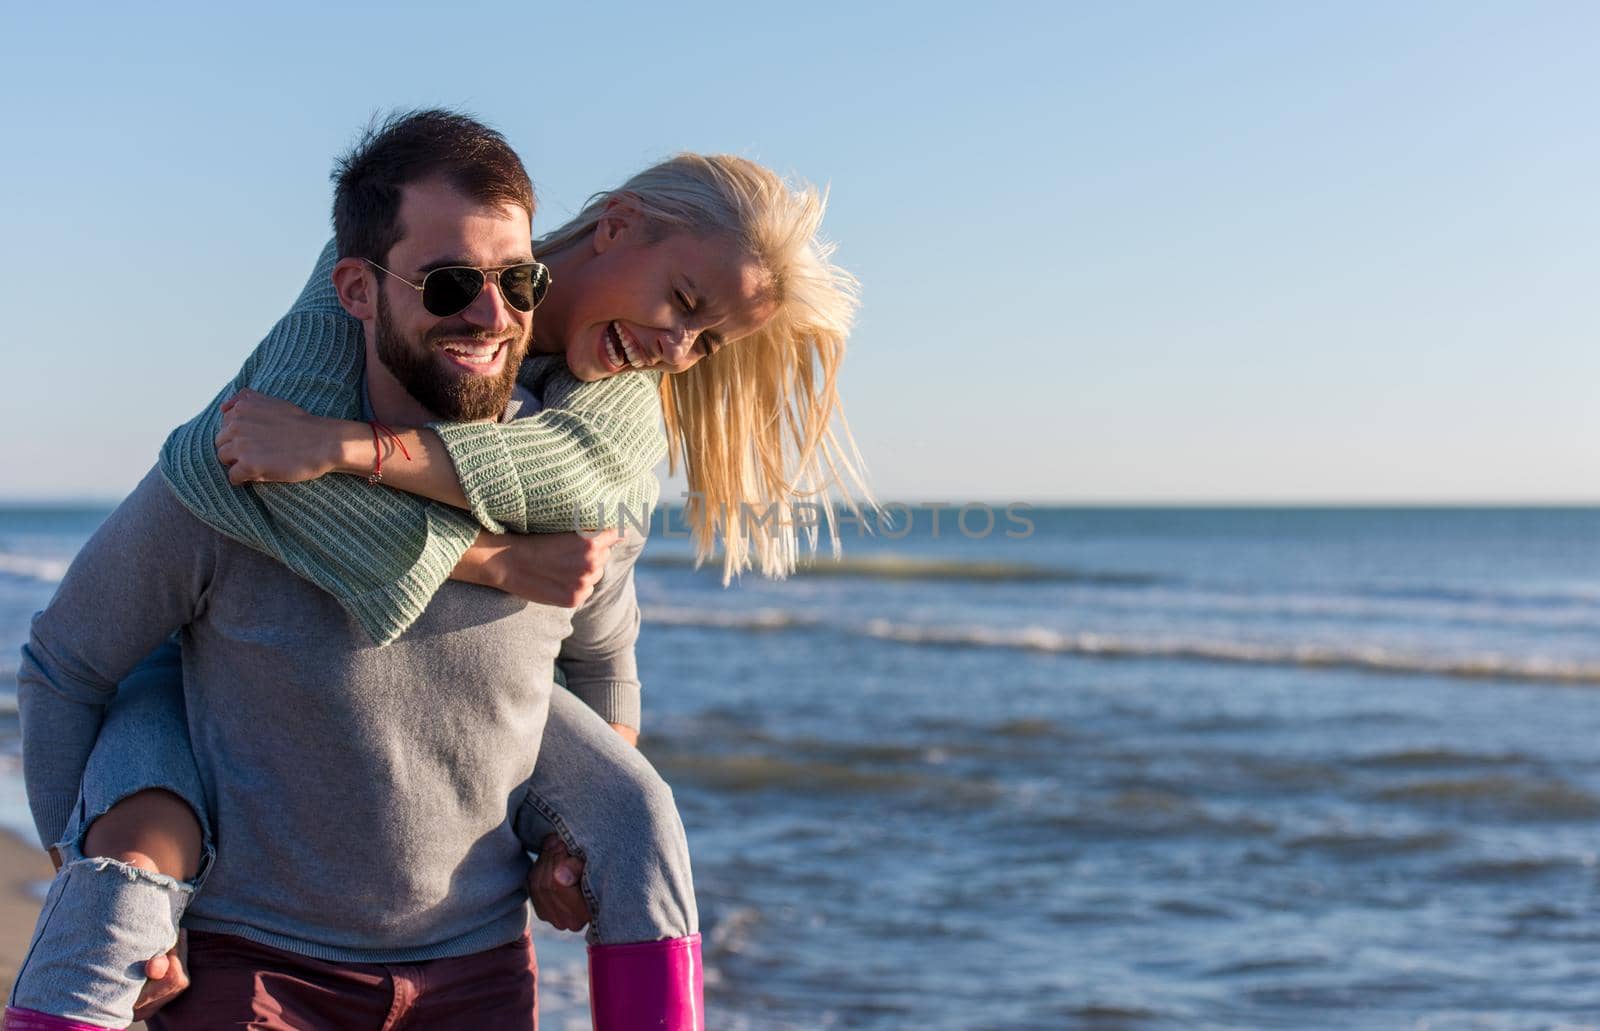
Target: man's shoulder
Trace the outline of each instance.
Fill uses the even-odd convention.
[[[207,529],[182,503],[159,463],[151,468],[120,504],[116,511],[138,515],[140,518],[172,523],[174,532]]]
[[[220,543],[226,539],[187,508],[158,465],[151,469],[105,520],[97,534],[109,535],[122,547],[135,547],[145,551],[163,553],[169,562],[188,564],[197,562],[214,563]]]

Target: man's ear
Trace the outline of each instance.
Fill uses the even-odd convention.
[[[376,273],[366,261],[358,258],[344,258],[337,262],[331,275],[341,304],[351,316],[363,321],[377,317],[377,292]]]
[[[620,242],[639,236],[642,232],[644,220],[632,197],[626,194],[617,194],[607,199],[593,234],[594,253],[603,253]]]

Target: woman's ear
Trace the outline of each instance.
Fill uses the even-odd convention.
[[[332,277],[340,303],[351,316],[363,321],[377,317],[377,286],[375,279],[376,273],[366,261],[356,258],[343,258],[334,266]]]
[[[619,194],[608,198],[594,229],[593,240],[595,253],[603,253],[610,248],[639,234],[643,224],[643,218],[630,196]]]

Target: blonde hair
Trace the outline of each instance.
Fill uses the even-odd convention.
[[[861,518],[854,492],[869,500],[860,457],[842,412],[836,381],[859,297],[857,280],[830,260],[834,247],[818,236],[827,198],[809,184],[790,185],[772,171],[747,159],[723,155],[681,154],[635,175],[619,188],[592,196],[576,217],[535,244],[537,253],[561,249],[591,234],[611,199],[621,199],[642,214],[654,240],[675,232],[730,239],[761,264],[777,311],[762,329],[702,360],[683,373],[662,378],[661,395],[672,471],[684,466],[691,495],[684,515],[692,531],[698,562],[709,558],[721,538],[724,581],[753,565],[769,576],[782,576],[795,569],[802,535],[815,551],[819,522],[828,525],[836,554],[840,544],[834,521],[835,497]]]

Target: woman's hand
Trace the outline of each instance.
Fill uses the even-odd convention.
[[[537,916],[557,929],[568,931],[580,931],[591,919],[587,901],[580,887],[584,866],[583,860],[570,855],[564,843],[556,834],[550,834],[542,843],[538,857],[527,878],[527,887]]]
[[[335,470],[348,448],[361,442],[355,438],[368,429],[364,424],[314,416],[289,402],[245,388],[222,404],[223,424],[216,440],[218,459],[228,468],[230,482],[236,485],[258,482],[298,482],[315,479]]]
[[[147,980],[134,1004],[134,1017],[139,1021],[146,1020],[188,988],[190,983],[186,968],[187,954],[186,931],[180,929],[177,942],[173,949],[148,961],[145,966]]]
[[[489,586],[524,599],[542,604],[575,608],[587,600],[602,577],[611,548],[621,538],[617,530],[610,529],[589,533],[492,534],[482,531],[451,573],[453,579]]]

